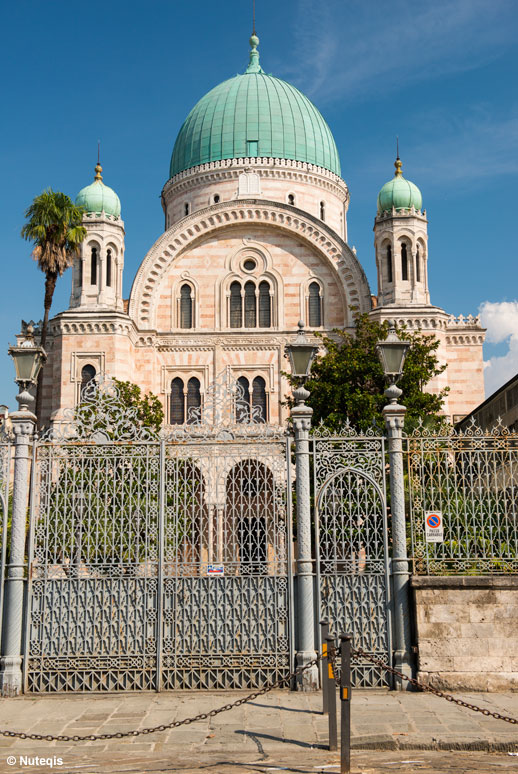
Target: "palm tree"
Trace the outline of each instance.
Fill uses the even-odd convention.
[[[82,223],[83,208],[75,205],[67,195],[49,188],[33,199],[33,201],[24,214],[27,220],[21,231],[22,238],[35,243],[32,255],[45,275],[44,316],[41,332],[41,346],[45,347],[46,343],[49,313],[57,280],[72,263],[74,258],[78,255],[81,242],[85,239],[87,232]],[[42,371],[38,383],[36,402],[36,413],[39,419],[41,412],[42,384]]]

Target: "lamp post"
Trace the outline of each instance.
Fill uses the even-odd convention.
[[[315,648],[313,570],[311,543],[310,478],[309,453],[309,434],[313,410],[304,403],[310,394],[304,385],[317,352],[318,348],[309,342],[304,332],[304,322],[298,322],[299,330],[294,341],[285,347],[285,355],[289,358],[292,375],[299,380],[299,385],[293,392],[295,404],[291,411],[295,440],[297,514],[297,649],[296,661],[297,668],[303,667],[316,656]],[[302,673],[298,679],[297,689],[303,691],[313,691],[318,689],[318,670],[316,665]]]
[[[377,349],[389,385],[384,393],[389,402],[383,409],[388,438],[392,525],[392,570],[394,601],[394,667],[406,675],[412,677],[409,595],[409,568],[407,551],[404,488],[402,437],[406,408],[397,402],[403,392],[396,384],[402,373],[406,355],[411,343],[398,338],[393,321],[389,321],[389,331],[386,339],[378,342]],[[395,687],[400,691],[410,685],[397,678]]]
[[[16,373],[15,380],[20,389],[17,399],[20,409],[10,415],[14,439],[15,450],[10,553],[7,568],[4,621],[5,626],[2,655],[0,667],[0,692],[2,696],[17,696],[22,690],[22,639],[25,555],[26,516],[29,476],[29,448],[32,440],[37,417],[28,409],[35,400],[29,391],[30,387],[36,385],[40,370],[46,359],[45,350],[35,344],[33,336],[34,329],[30,324],[26,330],[25,337],[18,346],[11,346],[8,351],[14,361]]]

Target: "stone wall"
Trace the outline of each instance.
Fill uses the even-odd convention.
[[[467,576],[437,577],[415,577],[411,580],[415,606],[418,649],[418,678],[440,689],[471,691],[518,691],[518,576],[471,577]]]

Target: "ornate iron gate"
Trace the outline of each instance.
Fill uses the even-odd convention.
[[[221,410],[221,387],[206,395],[203,416],[190,415],[190,423],[161,438],[139,427],[135,417],[123,408],[113,385],[91,386],[85,400],[69,424],[38,442],[35,486],[31,506],[29,594],[25,666],[28,691],[92,691],[191,688],[251,688],[288,675],[290,670],[289,601],[291,597],[291,528],[286,440],[281,431],[250,418],[240,423],[240,397],[234,388],[222,388],[228,406]]]
[[[320,618],[328,618],[333,633],[348,632],[353,634],[355,645],[389,663],[392,657],[385,476],[385,439],[370,432],[359,436],[348,424],[340,434],[334,435],[325,430],[316,430],[313,435],[314,486],[315,494],[315,535]],[[375,687],[389,684],[386,673],[368,662],[357,661],[352,668],[353,684],[359,687]]]

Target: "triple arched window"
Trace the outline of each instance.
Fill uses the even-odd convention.
[[[236,402],[236,422],[241,423],[250,422],[251,418],[255,422],[266,422],[268,415],[268,406],[265,380],[261,376],[256,376],[253,380],[251,385],[247,377],[241,376],[237,381],[240,388],[238,398]]]
[[[183,378],[177,377],[171,381],[169,423],[172,424],[178,424],[191,423],[197,419],[202,404],[201,393],[201,385],[199,380],[195,377],[190,378],[185,386]]]
[[[265,279],[257,284],[253,280],[249,280],[244,283],[236,280],[230,284],[229,311],[229,328],[269,328],[272,324],[272,311],[270,285]]]

